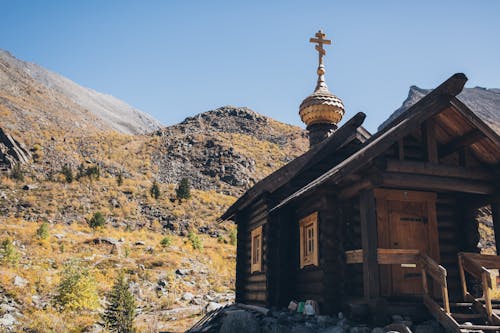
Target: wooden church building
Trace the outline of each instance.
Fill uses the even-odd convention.
[[[314,92],[301,103],[299,113],[309,132],[310,150],[260,181],[235,202],[219,219],[235,221],[237,229],[236,301],[254,305],[286,307],[291,300],[316,300],[322,313],[333,313],[344,310],[348,304],[358,302],[374,306],[416,301],[454,320],[450,314],[450,301],[473,297],[467,288],[469,275],[491,284],[492,278],[481,270],[486,266],[500,266],[497,256],[479,256],[477,211],[479,207],[491,206],[497,243],[500,244],[500,135],[456,97],[462,90],[468,78],[463,74],[456,73],[373,135],[362,127],[366,114],[357,113],[341,127],[336,128],[345,113],[342,101],[329,91],[324,79],[323,45],[331,43],[320,30],[312,40],[319,54],[318,81]]]

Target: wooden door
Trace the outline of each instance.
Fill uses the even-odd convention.
[[[376,190],[377,208],[377,219],[379,248],[400,249],[416,249],[427,254],[439,262],[439,253],[438,234],[435,209],[435,193],[393,190]],[[383,296],[414,295],[423,294],[421,271],[414,263],[381,266],[380,270],[381,280],[381,291]]]

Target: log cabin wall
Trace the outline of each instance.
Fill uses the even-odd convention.
[[[359,196],[356,196],[342,203],[341,215],[342,225],[344,229],[343,233],[344,235],[343,241],[345,250],[356,250],[362,248],[361,237],[360,208],[360,201]],[[345,292],[347,296],[354,298],[359,298],[363,297],[363,266],[360,264],[351,264],[346,266],[346,274],[349,278],[345,282]]]
[[[461,296],[458,268],[458,253],[461,246],[460,233],[458,232],[460,224],[456,196],[451,193],[438,193],[436,203],[436,211],[439,237],[440,257],[441,263],[447,270],[447,275],[448,289],[450,298],[458,300]]]
[[[341,208],[332,195],[314,191],[296,207],[292,234],[294,273],[292,298],[301,301],[310,299],[315,300],[319,303],[321,313],[334,314],[341,309],[344,293],[345,261],[344,257],[343,234],[344,230],[341,223]],[[318,228],[319,266],[306,266],[300,270],[300,249],[299,220],[314,212],[318,212]]]
[[[268,262],[269,233],[268,214],[268,206],[265,200],[261,199],[256,202],[249,207],[237,217],[238,229],[237,255],[236,280],[236,301],[247,304],[263,305],[264,306],[268,305],[268,288],[267,284]],[[262,235],[262,271],[251,273],[251,231],[260,226],[263,226]]]

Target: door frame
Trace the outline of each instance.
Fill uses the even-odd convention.
[[[390,218],[388,208],[388,201],[426,202],[427,209],[428,245],[429,251],[428,255],[438,263],[440,262],[439,241],[439,236],[437,224],[436,205],[437,194],[433,192],[425,192],[408,190],[392,189],[383,189],[379,188],[374,190],[376,205],[378,244],[378,248],[391,248],[390,237]],[[393,283],[390,265],[380,265],[380,290],[382,296],[393,296]]]

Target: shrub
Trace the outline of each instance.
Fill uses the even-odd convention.
[[[74,179],[73,172],[71,168],[71,167],[66,164],[62,167],[62,168],[61,172],[64,176],[67,183],[72,183]]]
[[[107,325],[107,327],[110,332],[125,333],[130,333],[135,332],[133,325],[135,315],[136,307],[134,296],[132,294],[129,290],[128,285],[123,272],[120,272],[108,296],[108,304],[104,313],[103,318]]]
[[[100,212],[99,211],[95,213],[94,214],[88,221],[88,225],[93,229],[95,229],[101,227],[105,225],[105,219],[104,215]]]
[[[120,186],[123,184],[123,176],[122,172],[120,172],[117,177],[116,182],[117,180],[117,185]]]
[[[188,199],[191,197],[190,190],[190,186],[188,178],[182,178],[177,187],[176,192],[177,199],[180,200],[184,199]]]
[[[87,168],[86,167],[85,174],[90,180],[94,179],[99,180],[100,178],[100,170],[99,166],[95,165],[97,166],[91,166]]]
[[[201,239],[197,234],[192,231],[190,231],[188,235],[188,238],[194,250],[199,250],[203,249],[203,244]]]
[[[15,247],[11,239],[7,238],[0,243],[0,263],[7,265],[11,265],[15,266],[18,262],[20,257],[19,253]]]
[[[150,190],[150,193],[153,198],[157,199],[159,198],[161,193],[160,194],[160,189],[158,184],[155,180]]]
[[[23,181],[24,179],[24,173],[20,165],[16,164],[15,164],[12,169],[10,173],[10,178],[19,181]]]
[[[57,293],[55,299],[56,304],[62,307],[62,309],[77,310],[87,309],[92,310],[97,309],[99,305],[99,298],[97,292],[95,279],[90,273],[87,267],[83,267],[75,261],[70,261],[64,265],[64,269],[61,273],[61,280],[57,288]]]
[[[170,246],[172,242],[170,237],[165,237],[160,241],[160,245],[165,248],[166,247]]]
[[[48,238],[49,236],[49,226],[47,222],[43,222],[37,230],[36,233],[36,237],[41,240],[44,240]]]
[[[237,230],[234,228],[235,229],[231,229],[229,236],[231,246],[232,245],[236,245],[237,241]]]

